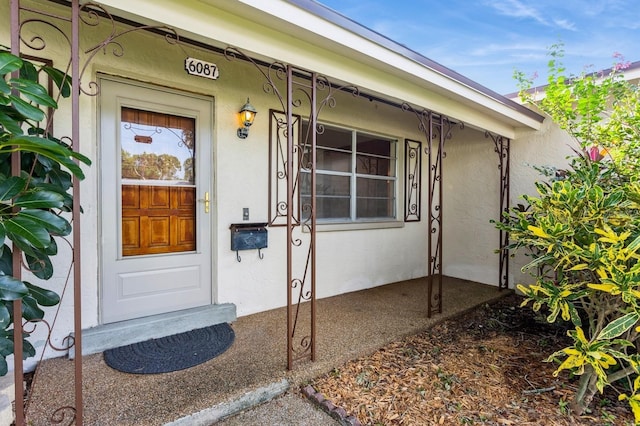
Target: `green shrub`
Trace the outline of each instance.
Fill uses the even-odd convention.
[[[517,287],[526,297],[523,305],[530,304],[535,311],[545,308],[548,322],[569,321],[573,327],[568,333],[574,344],[550,355],[547,360],[558,362],[558,367],[554,374],[569,373],[569,377],[580,376],[578,390],[571,404],[572,411],[582,414],[588,407],[597,391],[602,392],[605,386],[625,385],[631,392],[619,396],[629,401],[637,421],[640,421],[640,377],[639,373],[640,317],[640,185],[640,94],[638,87],[624,80],[619,72],[625,66],[615,65],[609,74],[584,74],[568,78],[560,61],[563,55],[561,46],[554,46],[551,52],[548,83],[542,94],[530,90],[531,81],[516,73],[521,85],[521,98],[541,110],[576,140],[580,148],[570,160],[568,170],[546,171],[546,178],[536,183],[537,196],[523,196],[525,203],[505,214],[504,222],[495,226],[510,233],[510,250],[525,249],[531,260],[523,269],[535,277],[535,284]]]
[[[57,254],[56,237],[70,235],[71,225],[62,213],[71,211],[73,204],[72,196],[68,193],[72,185],[72,174],[80,179],[85,176],[76,161],[91,164],[87,158],[75,152],[66,144],[55,138],[39,125],[48,118],[41,108],[57,109],[57,103],[38,81],[40,72],[44,73],[55,82],[62,97],[70,95],[70,86],[68,77],[58,70],[47,66],[37,68],[33,63],[19,58],[6,51],[0,50],[0,139],[0,376],[8,372],[6,357],[14,353],[13,331],[14,321],[22,327],[22,319],[29,321],[42,319],[44,315],[43,306],[53,306],[59,303],[59,297],[56,293],[15,277],[12,259],[14,250],[19,249],[22,254],[22,264],[27,266],[30,272],[39,279],[48,280],[53,274],[53,264],[50,258]],[[11,155],[15,152],[20,153],[21,171],[19,175],[13,175],[11,168]],[[17,300],[22,300],[22,317],[17,322],[13,315],[13,303]],[[25,358],[36,355],[34,347],[25,338],[23,342]]]

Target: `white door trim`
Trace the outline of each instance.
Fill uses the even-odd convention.
[[[215,302],[213,249],[214,251],[215,195],[213,191],[213,98],[188,93],[115,77],[100,75],[99,82],[101,89],[98,118],[99,186],[100,277],[99,310],[101,323],[108,323],[211,304]],[[203,203],[197,203],[196,221],[199,225],[195,252],[126,257],[122,257],[120,211],[121,189],[119,170],[121,155],[119,147],[119,112],[122,106],[196,118],[196,197],[201,198],[205,192],[209,192],[211,201],[209,213],[205,215]],[[158,283],[159,291],[147,292],[147,287],[150,282]]]

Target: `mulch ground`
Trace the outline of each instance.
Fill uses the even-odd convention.
[[[570,381],[565,373],[554,379],[552,374],[557,365],[543,361],[553,352],[567,345],[566,329],[546,323],[543,317],[527,308],[518,308],[522,299],[516,295],[509,295],[492,304],[479,307],[455,319],[445,321],[422,333],[388,345],[371,355],[354,360],[313,381],[312,385],[316,391],[337,406],[345,409],[348,415],[355,416],[364,425],[633,425],[633,417],[626,403],[618,401],[616,389],[608,388],[594,399],[590,412],[579,417],[569,412],[568,402],[576,391],[576,380]]]

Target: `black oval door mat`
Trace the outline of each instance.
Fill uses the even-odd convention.
[[[182,333],[132,344],[104,351],[104,359],[107,365],[119,371],[136,374],[154,374],[182,370],[205,362],[225,352],[233,343],[235,336],[234,331],[228,323],[223,323]]]

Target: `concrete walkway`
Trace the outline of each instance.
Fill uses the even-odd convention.
[[[84,425],[209,425],[240,412],[246,412],[221,423],[227,425],[249,424],[254,425],[322,425],[335,423],[331,418],[300,397],[299,389],[310,380],[356,357],[370,353],[392,341],[428,328],[436,322],[506,294],[494,287],[456,279],[446,278],[443,287],[443,313],[426,318],[426,279],[417,279],[319,300],[317,304],[317,358],[315,362],[303,361],[296,363],[292,371],[286,370],[286,309],[282,308],[239,318],[233,325],[237,340],[227,352],[208,362],[182,371],[153,375],[134,375],[115,371],[104,363],[102,353],[83,357],[83,371]],[[49,425],[51,413],[65,405],[73,406],[73,362],[60,358],[44,361],[38,370],[27,415],[29,425]],[[241,416],[255,416],[248,419]]]
[[[340,423],[329,415],[307,400],[303,399],[298,393],[294,394],[289,392],[285,394],[257,407],[248,410],[217,423],[215,423],[219,426],[320,426],[339,425]]]

